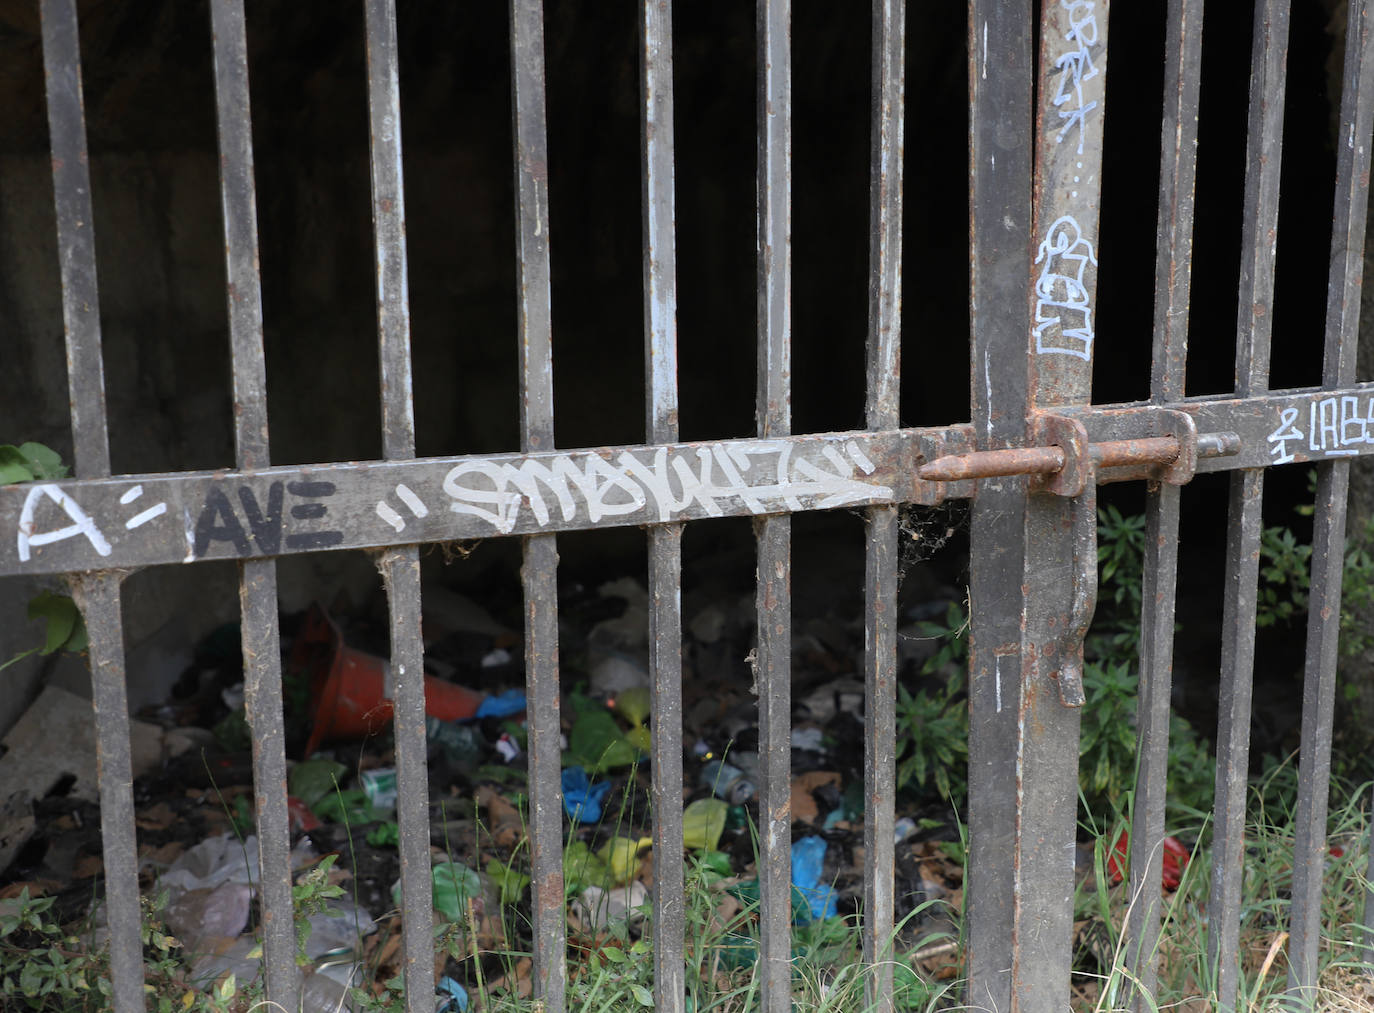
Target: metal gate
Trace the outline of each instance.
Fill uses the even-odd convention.
[[[395,11],[392,0],[366,0],[373,213],[385,461],[292,468],[270,467],[243,0],[211,0],[238,463],[233,472],[110,475],[75,0],[42,0],[42,27],[77,479],[0,488],[0,574],[67,573],[90,630],[115,1010],[145,1007],[119,583],[135,567],[237,558],[262,876],[260,893],[268,996],[290,1010],[297,1005],[274,556],[342,547],[374,551],[390,600],[408,1011],[430,1010],[433,976],[418,545],[483,536],[523,539],[536,987],[547,1011],[565,1009],[556,532],[605,525],[645,526],[650,546],[655,886],[653,940],[658,1008],[683,1010],[683,944],[680,538],[685,521],[724,515],[757,517],[762,1009],[790,1009],[790,513],[847,506],[867,511],[866,740],[864,945],[875,1003],[890,1009],[893,841],[898,505],[972,499],[968,1005],[984,1010],[1063,1008],[1069,981],[1082,649],[1096,594],[1096,484],[1111,481],[1149,482],[1139,715],[1128,962],[1146,991],[1157,942],[1180,487],[1201,471],[1231,473],[1210,943],[1222,1008],[1236,1004],[1241,863],[1261,496],[1267,466],[1315,461],[1318,481],[1289,953],[1295,995],[1314,986],[1349,457],[1374,452],[1374,386],[1353,383],[1374,88],[1369,4],[1350,2],[1321,388],[1271,392],[1268,373],[1287,39],[1287,2],[1260,0],[1255,19],[1234,394],[1184,397],[1203,2],[1169,0],[1150,400],[1094,406],[1090,402],[1109,0],[1044,0],[1037,34],[1030,0],[970,0],[969,35],[972,423],[901,429],[898,412],[905,30],[902,0],[874,0],[867,430],[798,436],[790,431],[790,2],[761,0],[758,10],[758,371],[756,435],[706,444],[677,443],[671,8],[667,0],[645,0],[642,29],[644,336],[648,445],[562,452],[552,447],[551,322],[542,12],[539,0],[513,0],[522,447],[490,458],[415,459]]]

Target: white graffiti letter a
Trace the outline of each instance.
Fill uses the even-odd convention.
[[[22,508],[18,527],[17,542],[18,557],[21,562],[26,562],[30,559],[31,547],[57,542],[79,535],[85,535],[100,556],[109,556],[112,550],[109,543],[92,518],[66,493],[55,484],[36,485],[28,494]],[[56,530],[34,533],[34,513],[41,497],[45,497],[56,503],[73,523]]]

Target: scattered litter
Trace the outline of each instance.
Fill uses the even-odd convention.
[[[165,923],[191,952],[207,948],[223,940],[233,940],[243,933],[247,925],[251,906],[252,889],[245,883],[228,881],[210,889],[195,889],[177,893],[169,902],[164,912]]]
[[[426,718],[426,736],[432,756],[437,752],[456,770],[465,771],[478,767],[489,750],[486,740],[475,726],[446,721],[431,716]]]
[[[504,648],[494,648],[482,657],[480,665],[484,669],[504,667],[511,664],[513,660],[511,653]]]
[[[523,690],[516,689],[509,689],[499,694],[489,695],[482,699],[473,716],[478,719],[491,718],[500,718],[522,713],[526,710],[526,696]]]
[[[652,844],[651,838],[645,837],[637,840],[629,837],[619,836],[609,839],[597,853],[607,870],[610,882],[619,885],[626,885],[638,875],[641,864],[641,852]]]
[[[825,754],[824,733],[820,727],[805,727],[803,728],[793,728],[791,734],[791,744],[792,748],[821,754]]]
[[[592,783],[586,771],[580,766],[571,766],[563,770],[561,782],[564,808],[569,817],[574,823],[593,824],[600,822],[602,812],[602,804],[611,787],[611,783],[607,781]]]
[[[1165,890],[1175,890],[1180,885],[1183,871],[1187,867],[1190,857],[1189,849],[1175,837],[1169,836],[1162,840],[1162,885]],[[1111,853],[1107,858],[1107,875],[1113,885],[1122,882],[1129,859],[1129,830],[1123,828],[1114,845]]]
[[[816,824],[822,811],[816,797],[819,791],[828,787],[834,787],[834,801],[838,802],[840,797],[839,786],[841,779],[839,773],[834,771],[808,771],[793,778],[791,784],[791,807],[793,820]],[[828,804],[824,809],[828,813],[838,806]]]
[[[452,1013],[456,1011],[462,1013],[468,1009],[469,999],[467,992],[462,985],[449,976],[443,976],[437,984],[437,993],[440,997],[436,1007],[435,1013]]]
[[[740,805],[753,798],[756,792],[756,786],[739,768],[719,760],[712,760],[704,765],[698,780],[720,798],[733,805]]]
[[[901,843],[916,832],[918,828],[916,822],[912,819],[908,817],[903,817],[895,821],[894,826],[894,843]]]
[[[649,898],[648,890],[642,882],[635,880],[628,885],[611,889],[589,886],[570,902],[570,910],[590,931],[599,931],[617,927],[633,928],[642,921]]]
[[[398,794],[396,769],[392,767],[382,767],[363,771],[359,776],[359,782],[374,810],[386,811],[395,809]]]
[[[719,798],[703,798],[686,805],[683,815],[683,843],[685,849],[698,849],[710,852],[715,850],[725,829],[729,805]]]
[[[495,744],[495,749],[506,763],[512,763],[522,755],[522,750],[519,744],[510,733],[503,733]]]
[[[821,885],[822,871],[827,844],[823,837],[813,836],[794,841],[792,845],[792,881],[794,886],[804,897],[809,907],[810,920],[821,920],[834,916],[837,912],[837,899],[834,889],[829,885]]]

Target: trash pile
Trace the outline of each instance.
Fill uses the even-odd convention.
[[[386,693],[385,622],[316,605],[283,621],[289,808],[307,1011],[362,1008],[356,988],[385,999],[400,968],[401,927],[395,761]],[[436,1009],[466,1010],[479,989],[529,994],[531,950],[524,677],[521,636],[475,601],[448,589],[425,591],[426,697],[433,897],[440,942]],[[245,715],[238,627],[226,625],[200,643],[171,699],[133,722],[140,884],[187,957],[195,982],[253,982],[260,970],[250,730]],[[647,594],[640,582],[626,577],[592,590],[575,589],[562,611],[564,863],[570,951],[596,952],[646,932],[653,878]],[[748,659],[753,641],[753,594],[686,602],[683,657],[684,843],[690,888],[709,891],[726,967],[749,967],[756,959],[757,706]],[[794,640],[792,782],[794,917],[799,925],[855,914],[863,895],[863,749],[862,622],[831,617],[806,623]],[[0,910],[23,890],[56,898],[64,922],[88,918],[102,872],[90,702],[49,688],[5,739],[0,772]],[[949,912],[959,910],[962,873],[955,830],[937,802],[903,814],[897,825],[896,912],[907,941],[957,934]],[[955,974],[955,957],[945,949],[940,973]]]

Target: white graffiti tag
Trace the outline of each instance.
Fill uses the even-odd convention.
[[[109,556],[112,551],[111,545],[90,515],[57,485],[47,483],[34,486],[28,493],[21,508],[17,534],[17,552],[19,561],[26,562],[30,560],[32,548],[84,535],[100,556]],[[35,511],[43,499],[55,502],[71,523],[57,529],[41,532],[35,532]]]
[[[1089,289],[1084,277],[1088,267],[1097,265],[1092,244],[1082,236],[1078,223],[1072,216],[1064,215],[1053,223],[1039,249],[1035,263],[1043,265],[1035,286],[1036,300],[1034,333],[1037,353],[1070,355],[1090,361],[1094,337],[1092,323]]]
[[[1301,407],[1292,405],[1281,408],[1279,425],[1267,438],[1274,464],[1291,463],[1300,453],[1304,459],[1353,456],[1359,454],[1363,448],[1374,443],[1374,396],[1334,395],[1307,402],[1307,429],[1306,434],[1295,425],[1301,415]]]
[[[1074,47],[1060,55],[1055,64],[1059,79],[1052,101],[1063,124],[1055,142],[1060,144],[1072,128],[1078,127],[1077,154],[1083,154],[1085,122],[1088,113],[1097,107],[1097,101],[1084,102],[1083,83],[1097,75],[1097,69],[1093,64],[1090,49],[1098,41],[1098,27],[1094,12],[1095,4],[1089,0],[1060,0],[1060,5],[1068,12],[1069,28],[1064,38]]]
[[[446,474],[442,489],[452,498],[451,511],[480,518],[503,534],[513,531],[525,508],[539,527],[550,523],[554,502],[565,523],[584,513],[588,521],[650,509],[664,523],[690,510],[714,517],[724,514],[722,502],[736,501],[755,514],[781,509],[826,509],[891,497],[892,489],[863,481],[854,473],[871,474],[876,468],[853,440],[840,449],[828,443],[820,449],[823,461],[794,456],[791,443],[762,441],[755,443],[655,449],[651,461],[625,450],[613,461],[594,452],[561,454],[551,459],[528,458],[518,462],[471,461],[458,464]]]

